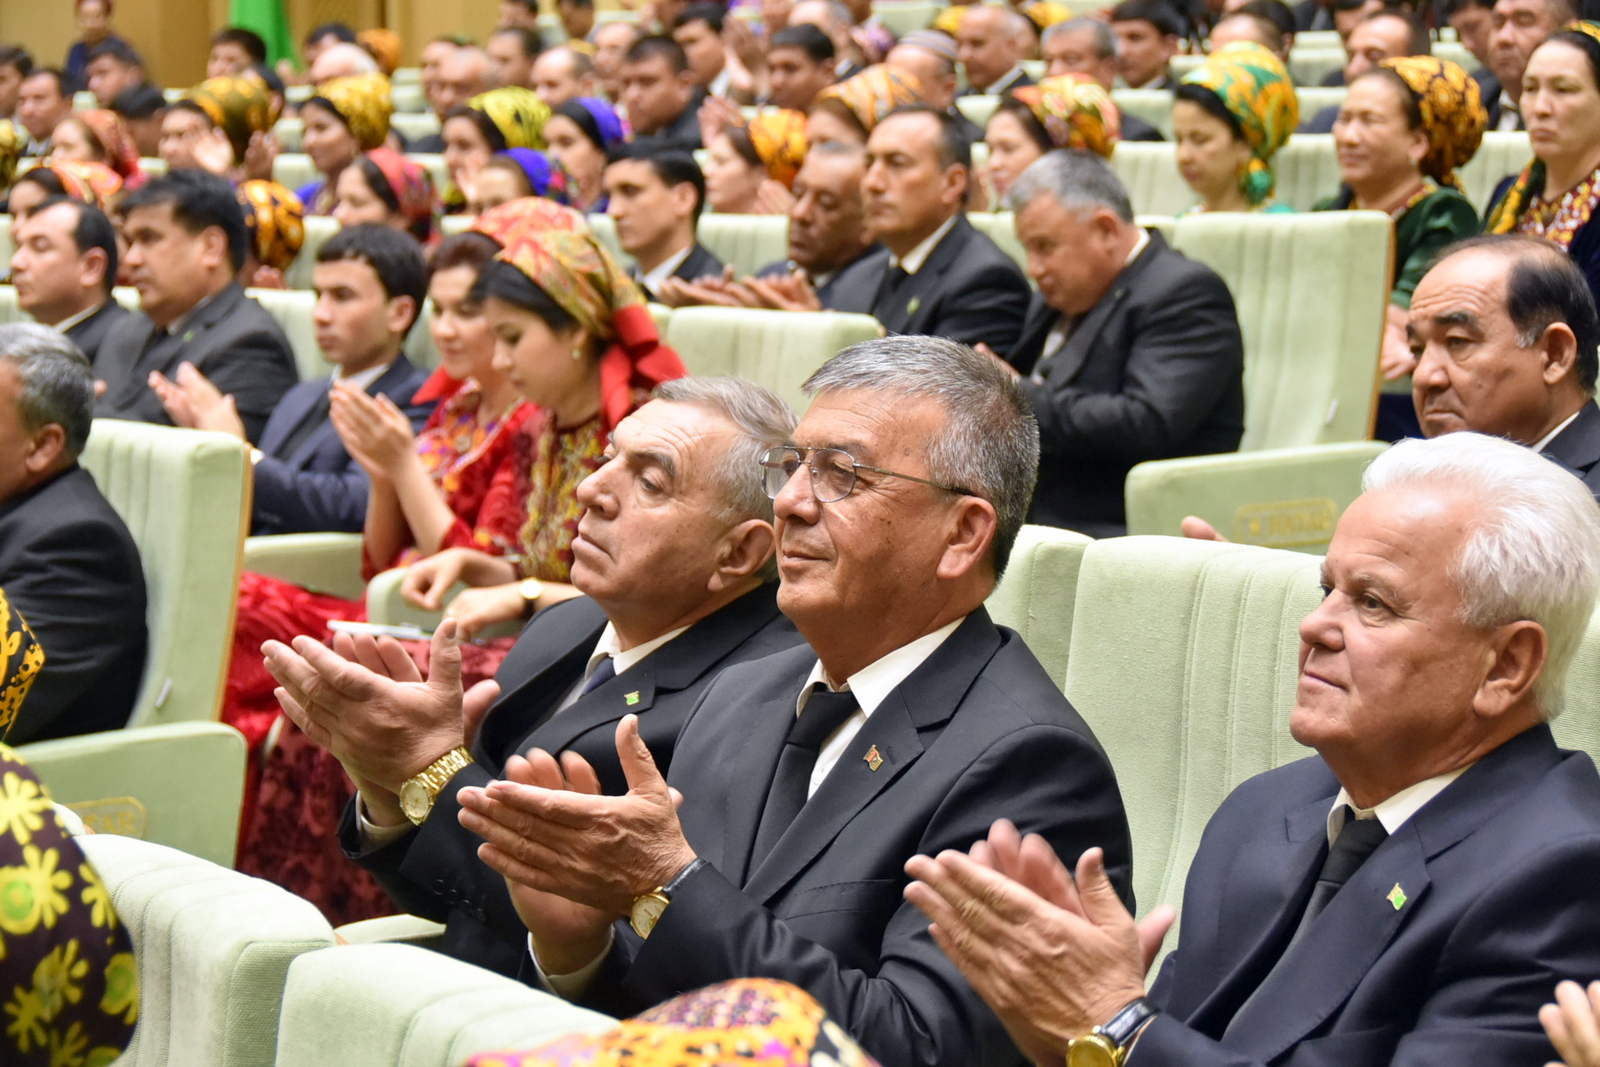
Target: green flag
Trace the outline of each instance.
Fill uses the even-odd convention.
[[[298,62],[294,52],[294,44],[289,28],[283,0],[230,0],[230,25],[250,30],[261,36],[266,43],[269,66],[285,58]]]

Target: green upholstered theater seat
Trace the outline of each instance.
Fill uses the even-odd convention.
[[[1300,112],[1300,122],[1305,123],[1327,107],[1341,105],[1348,91],[1345,86],[1328,87],[1324,86],[1301,86],[1296,89]]]
[[[272,174],[273,180],[293,190],[297,190],[303,186],[318,179],[319,175],[309,156],[303,153],[295,153],[283,152],[274,159]]]
[[[910,32],[927,28],[935,17],[945,8],[946,4],[921,0],[879,0],[872,5],[873,14],[899,38]]]
[[[308,288],[300,289],[292,288],[283,290],[249,289],[247,294],[257,300],[282,328],[291,345],[301,381],[328,376],[334,368],[323,356],[317,341],[313,316],[316,300],[316,294]],[[295,261],[300,263],[305,253]]]
[[[1122,113],[1140,118],[1161,132],[1169,141],[1172,137],[1172,111],[1174,96],[1172,90],[1158,89],[1123,89],[1113,89],[1111,96]]]
[[[362,536],[357,534],[323,532],[248,537],[245,543],[243,569],[288,581],[315,592],[357,600],[363,595],[365,584],[361,577],[361,558]]]
[[[230,868],[234,862],[246,766],[246,741],[235,728],[216,722],[175,722],[33,743],[18,750],[40,777],[56,801],[74,810],[92,831],[148,840]]]
[[[283,117],[274,126],[272,132],[279,144],[281,152],[290,153],[299,153],[304,133],[304,121],[298,117]]]
[[[1378,353],[1390,287],[1391,221],[1382,213],[1349,211],[1292,215],[1224,214],[1193,216],[1179,220],[1173,244],[1181,252],[1216,269],[1233,292],[1245,345],[1246,428],[1240,449],[1275,448],[1366,439],[1371,429],[1378,372]]]
[[[15,322],[32,322],[32,318],[20,309],[16,290],[13,285],[0,285],[0,324],[7,324]]]
[[[285,283],[288,289],[309,291],[312,287],[312,270],[321,247],[340,229],[338,222],[330,216],[310,216],[305,219],[304,241],[301,250],[285,273]]]
[[[0,276],[9,277],[10,269],[10,260],[15,251],[15,247],[12,237],[13,217],[9,215],[0,215]]]
[[[1301,212],[1309,212],[1317,201],[1332,196],[1338,191],[1341,177],[1331,134],[1297,134],[1274,156],[1274,170],[1276,177],[1275,198]]]
[[[1431,54],[1440,59],[1454,62],[1470,73],[1480,68],[1482,65],[1474,54],[1458,41],[1441,41],[1433,42]]]
[[[1182,518],[1193,514],[1205,520],[1234,542],[1323,554],[1340,515],[1359,494],[1362,475],[1370,462],[1388,446],[1382,442],[1357,442],[1196,457],[1141,463],[1130,471],[1125,486],[1129,534],[1179,535]]]
[[[788,217],[784,215],[749,215],[706,213],[699,219],[697,235],[700,242],[726,264],[732,265],[739,277],[753,274],[770,263],[786,261],[788,252]]]
[[[1197,202],[1195,194],[1183,180],[1176,165],[1176,146],[1170,142],[1125,142],[1117,144],[1110,161],[1111,167],[1123,183],[1136,215],[1176,216]]]
[[[1584,639],[1569,669],[1564,707],[1552,725],[1558,743],[1562,748],[1585,750],[1595,761],[1600,762],[1600,611],[1590,621]]]
[[[270,1067],[274,1059],[284,985],[291,961],[301,954],[333,945],[332,929],[312,904],[271,884],[159,845],[112,835],[93,835],[76,839],[109,889],[116,912],[132,937],[140,981],[139,1019],[131,1047],[116,1063],[121,1067]]]
[[[232,635],[242,545],[250,514],[249,463],[247,445],[230,435],[97,418],[81,462],[128,527],[141,553],[148,595],[149,658],[130,726],[217,718]]]
[[[1291,50],[1288,66],[1293,82],[1297,85],[1320,86],[1327,75],[1344,69],[1348,58],[1343,48],[1336,45],[1324,48],[1312,48],[1302,47],[1297,39],[1296,46]]]
[[[801,413],[807,401],[800,387],[809,375],[846,346],[882,336],[882,327],[871,316],[833,312],[804,313],[715,307],[674,308],[667,323],[665,338],[694,375],[739,375],[774,390]]]
[[[1112,761],[1128,814],[1134,848],[1134,883],[1140,915],[1163,903],[1180,907],[1185,876],[1205,826],[1229,791],[1251,776],[1310,753],[1291,739],[1287,727],[1297,690],[1298,624],[1320,600],[1317,559],[1296,553],[1176,538],[1124,537],[1092,542],[1084,549],[1079,571],[1064,692],[1095,732]]]
[[[971,225],[992,240],[1026,272],[1027,267],[1025,252],[1015,230],[1015,214],[1009,211],[995,211],[993,212],[969,212],[966,217]]]
[[[1005,574],[985,605],[996,624],[1007,626],[1017,631],[1059,686],[1066,676],[1071,627],[1078,576],[1084,549],[1093,540],[1072,531],[1040,526],[1027,525],[1022,528]]]
[[[1459,174],[1468,196],[1481,214],[1487,210],[1495,188],[1504,178],[1518,174],[1532,159],[1531,144],[1527,133],[1522,131],[1506,132],[1493,131],[1485,134],[1482,143],[1472,159],[1460,169]]]
[[[614,1019],[573,1005],[522,983],[421,948],[403,944],[356,944],[303,954],[290,964],[277,1040],[276,1067],[458,1067],[474,1054],[513,1047],[532,1047],[571,1033],[600,1034],[617,1026]]]
[[[999,107],[1001,96],[990,94],[973,94],[958,97],[955,102],[956,107],[967,119],[982,129],[986,128],[989,119]]]
[[[393,84],[391,94],[394,111],[391,120],[397,128],[401,125],[397,120],[402,116],[410,116],[426,114],[432,118],[426,96],[419,83]]]

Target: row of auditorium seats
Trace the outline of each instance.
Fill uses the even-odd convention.
[[[1092,542],[1069,532],[1025,527],[1007,575],[987,605],[997,622],[1017,629],[1098,735],[1117,771],[1134,841],[1134,889],[1143,914],[1162,904],[1180,907],[1183,881],[1207,821],[1231,788],[1253,775],[1306,755],[1286,729],[1297,686],[1298,621],[1319,601],[1318,562],[1304,555],[1248,546],[1137,537]],[[475,1052],[535,1044],[565,1033],[603,1031],[612,1020],[408,943],[438,932],[435,925],[403,916],[331,930],[310,905],[278,888],[147,842],[102,834],[83,840],[135,942],[144,999],[136,1040],[124,1062],[141,1067],[202,1062],[237,1067],[290,1067],[337,1062],[346,1066],[455,1067]],[[1600,754],[1600,620],[1597,615],[1572,668],[1567,713],[1554,724],[1561,745]]]

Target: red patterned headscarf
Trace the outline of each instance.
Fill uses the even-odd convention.
[[[105,164],[118,174],[127,189],[137,188],[144,180],[137,146],[123,119],[114,112],[104,109],[91,109],[74,115],[101,147]]]
[[[435,204],[434,186],[430,175],[425,167],[386,147],[380,147],[364,154],[380,171],[399,205],[399,211],[410,228],[432,218]]]

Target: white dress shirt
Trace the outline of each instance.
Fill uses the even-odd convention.
[[[1392,835],[1421,809],[1470,768],[1470,765],[1429,778],[1404,789],[1369,809],[1360,809],[1342,787],[1328,815],[1327,830],[1330,848],[1341,832],[1347,820],[1344,812],[1346,805],[1355,812],[1358,820],[1377,818],[1388,834]]]
[[[902,258],[891,255],[889,261],[890,268],[899,267],[909,275],[913,275],[917,273],[937,246],[951,230],[960,216],[959,212],[949,219]]]
[[[62,333],[66,333],[71,328],[88,319],[106,305],[110,301],[103,301],[73,315],[54,324],[53,328]]]
[[[356,373],[346,374],[343,367],[336,367],[331,377],[332,382],[346,381],[365,392],[394,365],[392,360]]]
[[[642,272],[639,281],[652,296],[657,293],[659,286],[677,270],[686,260],[694,249],[693,242],[680,252],[670,257],[649,272]]]

